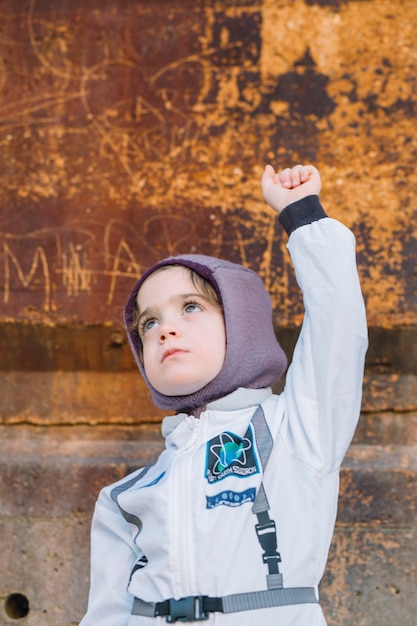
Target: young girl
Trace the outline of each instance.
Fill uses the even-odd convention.
[[[336,518],[340,465],[351,440],[359,414],[367,332],[364,307],[357,275],[353,234],[340,223],[327,217],[319,203],[320,175],[313,166],[298,166],[277,173],[267,165],[262,180],[263,195],[290,236],[288,246],[304,298],[305,317],[283,392],[277,397],[270,389],[286,370],[286,358],[275,337],[270,300],[259,277],[247,268],[203,255],[186,255],[163,260],[143,274],[124,308],[129,340],[138,365],[157,406],[175,412],[162,423],[167,446],[154,465],[140,469],[99,493],[92,526],[91,584],[88,610],[80,626],[158,626],[165,623],[206,621],[215,626],[322,626],[326,623],[318,601],[318,585],[323,574]]]

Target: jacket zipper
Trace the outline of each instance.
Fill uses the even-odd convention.
[[[172,484],[173,493],[171,517],[172,523],[172,529],[170,536],[174,577],[173,578],[174,594],[176,598],[185,596],[184,590],[190,590],[190,594],[194,594],[196,586],[195,565],[195,554],[193,522],[193,486],[196,482],[193,478],[193,458],[199,439],[199,420],[196,420],[195,429],[184,451],[180,453],[175,462]]]

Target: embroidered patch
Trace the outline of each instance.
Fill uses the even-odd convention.
[[[239,506],[247,502],[254,502],[256,494],[255,488],[250,488],[242,492],[225,491],[218,494],[214,496],[206,496],[206,508],[211,509],[216,507],[220,505],[224,505],[228,506],[233,507]]]
[[[207,443],[205,475],[209,483],[214,483],[232,475],[243,478],[259,473],[259,467],[254,451],[252,426],[249,426],[245,436],[241,438],[235,434],[228,432],[224,432]]]

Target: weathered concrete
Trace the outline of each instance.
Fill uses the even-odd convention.
[[[58,626],[73,626],[81,616],[85,606],[88,585],[89,527],[95,499],[100,488],[138,466],[150,462],[162,447],[157,427],[54,427],[7,426],[1,430],[1,450],[0,525],[4,548],[3,559],[8,564],[7,575],[0,577],[0,597],[5,600],[13,593],[20,593],[28,599],[30,610],[25,620],[28,626],[40,626],[45,623]],[[417,573],[413,547],[416,539],[416,507],[417,447],[411,445],[399,447],[353,444],[346,457],[341,479],[341,495],[337,527],[321,592],[329,626],[351,626],[352,620],[364,626],[405,624],[415,626],[416,605],[415,588]],[[11,624],[12,620],[0,611],[0,624]]]
[[[398,626],[417,626],[417,608],[416,587],[417,575],[415,559],[415,549],[417,538],[415,525],[411,528],[336,528],[326,573],[321,586],[321,597],[329,626]]]
[[[18,593],[29,601],[29,612],[23,622],[29,626],[76,626],[85,609],[89,582],[89,532],[94,503],[100,488],[123,476],[134,467],[151,462],[161,448],[159,428],[67,427],[31,427],[19,425],[0,428],[0,534],[2,541],[2,553],[3,573],[0,577],[0,625],[16,623],[7,613],[7,602],[11,595]]]

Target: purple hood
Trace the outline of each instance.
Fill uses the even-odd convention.
[[[285,354],[277,341],[273,326],[271,301],[259,276],[251,270],[240,265],[212,257],[200,255],[184,255],[165,259],[148,269],[136,284],[129,297],[124,310],[124,320],[127,328],[131,327],[134,317],[136,296],[141,285],[148,276],[161,266],[178,265],[187,267],[204,277],[215,289],[223,309],[227,343],[225,360],[222,369],[214,379],[201,389],[192,394],[181,396],[167,396],[160,393],[152,386],[148,380],[141,361],[141,344],[137,331],[128,331],[128,339],[138,366],[157,406],[164,409],[191,413],[203,407],[210,402],[226,395],[241,387],[257,389],[273,385],[282,375],[286,369],[287,361]]]

